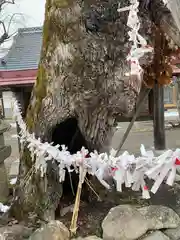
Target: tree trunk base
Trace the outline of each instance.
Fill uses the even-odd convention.
[[[10,211],[10,215],[20,221],[22,220],[33,221],[40,219],[47,221],[50,219],[56,219],[55,213],[57,209],[61,207],[61,201],[62,197],[66,197],[70,201],[74,201],[76,193],[79,180],[79,175],[74,172],[70,173],[66,171],[65,181],[63,183],[59,183],[58,163],[50,161],[48,163],[46,177],[41,178],[39,173],[33,173],[29,180],[23,181],[26,177],[28,172],[32,170],[32,165],[30,161],[30,154],[27,148],[25,147],[22,154],[20,166],[20,173],[18,181],[18,186],[15,192],[15,199]],[[80,151],[82,147],[88,148],[85,140],[78,127],[76,119],[70,118],[55,127],[52,131],[52,136],[49,142],[53,142],[55,145],[59,144],[60,146],[64,144],[68,147],[68,149],[72,154]],[[82,200],[89,201],[89,188],[84,182],[83,187]]]

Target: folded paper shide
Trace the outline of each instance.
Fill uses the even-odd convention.
[[[140,22],[138,17],[138,13],[139,9],[138,10],[139,5],[139,1],[137,0],[130,0],[131,5],[127,7],[119,8],[118,7],[118,12],[120,12],[129,11],[128,22],[127,20],[127,25],[130,29],[130,31],[128,33],[129,37],[129,41],[132,42],[132,45],[129,53],[127,57],[127,60],[130,61],[131,69],[131,75],[137,75],[140,80],[143,71],[139,63],[139,59],[145,54],[153,51],[153,48],[147,44],[147,43],[146,39],[142,37],[139,33],[140,27]]]
[[[150,198],[150,191],[155,194],[159,188],[163,181],[170,186],[172,186],[175,180],[176,172],[177,168],[180,164],[180,149],[176,149],[175,151],[169,150],[156,158],[151,150],[147,152],[143,144],[140,149],[141,156],[137,157],[130,155],[126,150],[123,154],[116,157],[116,152],[113,148],[109,154],[105,153],[98,154],[97,150],[91,153],[83,147],[80,151],[75,154],[71,154],[65,146],[61,146],[61,151],[59,145],[53,146],[53,143],[43,142],[39,139],[36,139],[34,134],[30,134],[27,129],[26,125],[23,121],[17,100],[14,100],[13,105],[13,109],[14,117],[20,127],[20,140],[22,144],[26,143],[31,155],[36,171],[41,171],[41,177],[46,176],[47,161],[57,161],[59,173],[59,181],[62,182],[65,180],[65,174],[66,168],[69,172],[76,171],[79,175],[83,183],[85,174],[88,173],[97,177],[101,184],[108,189],[112,188],[107,181],[110,177],[114,179],[116,183],[116,187],[117,191],[121,192],[123,183],[128,188],[130,188],[134,191],[142,191],[142,197],[146,199]],[[146,181],[147,178],[152,179],[154,183],[149,191]]]

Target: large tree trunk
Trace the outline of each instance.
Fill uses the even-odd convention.
[[[136,76],[129,78],[126,73],[130,71],[130,66],[126,59],[130,46],[128,39],[128,34],[129,29],[126,25],[128,12],[117,13],[118,2],[121,8],[129,4],[128,0],[100,1],[86,0],[81,2],[68,0],[47,0],[43,36],[43,45],[37,80],[32,93],[31,99],[26,118],[29,131],[33,132],[44,141],[52,141],[56,144],[66,144],[71,152],[74,153],[84,145],[90,150],[95,149],[102,151],[111,138],[113,126],[117,121],[119,115],[128,115],[134,108],[141,84],[141,82],[136,80]],[[54,212],[62,194],[62,186],[58,181],[57,167],[55,163],[48,167],[47,179],[41,179],[38,173],[32,175],[24,187],[24,179],[27,173],[32,170],[33,162],[25,145],[21,158],[19,180],[19,186],[16,192],[16,200],[10,212],[16,217],[20,219],[30,212],[35,212],[42,217],[46,211],[50,209]],[[151,31],[147,32],[147,28],[150,28],[151,24],[147,16],[143,17],[142,34],[151,37]]]

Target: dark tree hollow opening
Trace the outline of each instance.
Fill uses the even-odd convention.
[[[88,148],[87,145],[86,141],[81,132],[78,126],[78,122],[76,118],[69,118],[59,124],[56,125],[52,131],[52,141],[55,145],[59,144],[60,145],[64,145],[67,147],[71,154],[75,154],[76,152],[81,150],[82,147]],[[79,178],[78,173],[77,175],[74,171],[70,173],[66,170],[65,180],[63,183],[63,198],[69,199],[67,200],[70,201],[74,200],[78,184]],[[85,196],[83,197],[82,195],[83,199]],[[61,203],[61,198],[60,201]],[[59,209],[60,205],[58,208]]]
[[[52,143],[53,141],[55,146],[57,144],[62,145],[66,145],[64,146],[68,147],[68,151],[72,154],[76,153],[77,151],[81,150],[82,146],[86,147],[87,149],[87,145],[85,139],[82,134],[78,126],[78,121],[75,119],[77,118],[69,118],[61,123],[56,125],[52,132]]]

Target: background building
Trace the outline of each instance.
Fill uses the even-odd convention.
[[[17,34],[14,38],[13,43],[6,56],[0,59],[0,85],[1,97],[3,100],[4,110],[5,117],[10,118],[12,117],[11,102],[12,96],[12,92],[15,92],[18,98],[26,102],[27,99],[29,99],[32,88],[36,78],[41,49],[42,41],[42,27],[34,27],[32,28],[23,28],[19,29]]]

